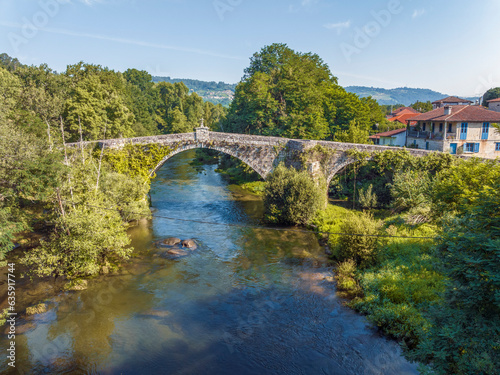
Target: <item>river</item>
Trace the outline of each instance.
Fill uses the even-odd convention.
[[[336,295],[331,270],[322,248],[313,234],[286,230],[256,229],[263,212],[262,201],[239,191],[214,172],[215,166],[204,166],[201,170],[190,165],[195,152],[189,151],[175,156],[162,167],[151,188],[153,218],[129,229],[136,255],[118,273],[91,280],[87,290],[76,292],[58,292],[47,298],[48,312],[19,320],[18,326],[23,333],[16,336],[16,369],[10,368],[6,356],[10,341],[2,334],[0,366],[4,373],[92,374],[413,374],[417,373],[416,366],[405,361],[396,343],[381,336],[364,318],[344,306]],[[199,247],[189,256],[173,260],[160,257],[153,241],[172,236],[183,239],[194,238]],[[35,292],[48,283],[17,291],[18,301]]]

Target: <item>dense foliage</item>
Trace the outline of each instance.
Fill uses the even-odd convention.
[[[425,177],[428,173],[431,178],[441,171],[446,170],[458,160],[452,156],[442,153],[432,153],[424,157],[413,157],[406,149],[396,151],[388,150],[371,155],[357,152],[352,152],[353,157],[360,160],[360,164],[351,164],[333,178],[329,188],[330,195],[334,198],[341,199],[347,198],[356,203],[359,199],[359,191],[366,191],[372,184],[372,193],[377,196],[378,207],[395,207],[394,195],[391,195],[391,187],[394,182],[395,175],[397,180],[405,177],[402,171],[408,171],[409,177],[416,174],[425,179],[414,181],[415,189],[420,189],[417,184],[426,182]],[[425,185],[417,194],[424,194],[426,190]],[[397,186],[392,188],[392,192],[402,188]],[[372,156],[371,162],[364,160]],[[405,194],[413,194],[410,190]],[[404,189],[411,189],[407,185]]]
[[[306,224],[312,219],[318,210],[324,207],[326,194],[325,189],[315,183],[307,171],[298,171],[292,168],[287,168],[281,163],[267,179],[264,192],[265,220],[271,223],[289,225]]]
[[[498,189],[500,185],[500,165],[486,162],[482,167],[477,161],[467,161],[446,172],[438,185],[436,194],[441,197],[445,188],[455,184],[459,178],[475,175],[481,182],[462,183],[447,194],[447,199],[457,203],[449,207],[458,214],[448,219],[437,245],[438,256],[441,271],[448,279],[443,300],[429,311],[427,315],[431,325],[424,335],[414,357],[420,360],[429,361],[437,374],[469,374],[473,373],[494,374],[500,366],[500,193]]]
[[[428,112],[432,110],[433,108],[433,106],[431,102],[429,101],[425,102],[417,101],[411,105],[412,108],[422,113]]]
[[[495,99],[500,98],[500,87],[495,87],[497,88],[492,88],[487,91],[486,92],[483,96],[482,99],[482,104],[487,107],[488,105],[488,101],[491,100]]]
[[[232,132],[309,139],[332,139],[336,132],[348,129],[352,121],[356,121],[359,127],[366,131],[372,130],[375,124],[386,121],[382,112],[376,101],[370,98],[361,99],[356,95],[345,91],[337,82],[337,78],[333,76],[328,67],[317,54],[296,52],[283,44],[273,44],[264,48],[259,52],[254,54],[242,80],[236,88],[235,96],[228,113],[227,120],[224,124],[224,130]]]
[[[497,162],[474,159],[450,161],[446,156],[432,155],[416,160],[408,159],[403,152],[378,156],[379,171],[391,178],[389,207],[397,209],[398,214],[389,216],[383,211],[373,211],[378,215],[384,215],[383,226],[377,231],[381,235],[371,253],[354,251],[352,244],[345,244],[339,252],[339,239],[347,235],[330,236],[329,243],[334,257],[339,263],[336,279],[343,296],[353,298],[348,304],[367,315],[369,319],[389,334],[402,340],[408,357],[428,364],[428,372],[439,374],[494,374],[500,365],[500,236],[500,192],[500,166]],[[314,222],[322,231],[347,233],[347,228],[362,235],[369,224],[353,226],[352,215],[361,221],[366,213],[345,213],[345,209],[329,206],[327,210],[319,213]],[[425,207],[432,213],[424,220],[409,220],[410,214]],[[372,259],[368,264],[360,257],[369,253]]]

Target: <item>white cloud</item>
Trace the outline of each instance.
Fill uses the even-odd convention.
[[[346,29],[350,28],[351,24],[351,22],[349,19],[348,21],[335,23],[330,23],[323,25],[326,28],[330,30],[336,30],[339,35],[340,35],[343,30]]]
[[[415,9],[412,15],[412,19],[413,17],[414,19],[419,17],[425,14],[426,12],[426,10],[424,9]]]

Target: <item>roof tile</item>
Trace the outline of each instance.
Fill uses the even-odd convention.
[[[456,105],[448,107],[451,108],[451,115],[444,115],[445,108],[443,107],[407,119],[407,121],[432,121],[439,122],[437,121],[458,122],[500,122],[500,112],[497,112],[490,110],[478,105]]]

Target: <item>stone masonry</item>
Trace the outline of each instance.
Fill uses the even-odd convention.
[[[355,144],[323,141],[290,139],[278,137],[272,137],[229,133],[213,132],[203,126],[196,128],[195,132],[191,133],[173,134],[122,139],[112,139],[93,142],[84,142],[84,144],[93,144],[98,143],[100,147],[116,149],[128,144],[150,144],[154,143],[171,147],[174,151],[167,156],[153,169],[152,174],[159,169],[171,157],[186,150],[200,148],[216,150],[232,156],[244,162],[257,172],[264,180],[281,161],[288,167],[292,166],[298,169],[306,168],[314,177],[324,177],[329,184],[333,176],[347,166],[355,161],[346,151],[355,149],[359,151],[380,152],[387,150],[401,150],[401,147],[391,147],[375,145]],[[432,152],[427,150],[407,149],[411,154],[417,156],[423,156]],[[76,146],[80,143],[72,143],[67,146]]]

